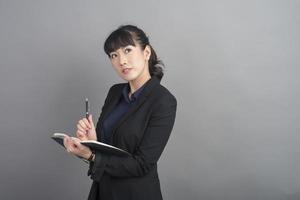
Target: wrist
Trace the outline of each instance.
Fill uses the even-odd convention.
[[[95,154],[96,153],[92,152],[91,153],[87,159],[89,162],[93,162],[95,159]]]

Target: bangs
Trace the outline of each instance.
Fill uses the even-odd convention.
[[[125,47],[129,45],[135,46],[135,43],[132,35],[130,32],[123,30],[117,30],[112,33],[111,33],[105,42],[104,46],[104,50],[107,55],[109,56],[110,53],[122,47]]]

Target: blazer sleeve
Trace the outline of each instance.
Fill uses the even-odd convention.
[[[104,172],[111,176],[118,177],[137,177],[146,175],[156,164],[160,157],[168,140],[174,124],[176,115],[177,103],[176,99],[173,95],[169,94],[162,98],[160,102],[154,109],[149,121],[148,125],[145,130],[142,140],[139,146],[133,155],[126,157],[121,157],[110,155],[96,153],[96,158],[90,169],[90,173],[91,177],[94,181],[100,181],[101,178]]]

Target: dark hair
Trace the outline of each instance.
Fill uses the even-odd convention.
[[[135,46],[134,40],[135,41],[141,46],[142,50],[144,50],[147,45],[149,46],[151,50],[151,54],[149,60],[148,59],[149,69],[150,75],[158,77],[160,79],[162,79],[163,75],[164,75],[163,70],[164,65],[162,61],[158,59],[156,54],[149,42],[149,40],[144,31],[137,27],[132,25],[125,25],[121,26],[110,34],[106,40],[104,44],[104,50],[107,55],[110,56],[109,54],[114,51],[122,47],[129,45]]]

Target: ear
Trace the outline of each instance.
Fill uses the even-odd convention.
[[[144,50],[144,55],[147,61],[150,59],[151,53],[151,47],[148,45],[147,44]]]

